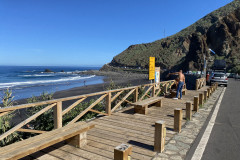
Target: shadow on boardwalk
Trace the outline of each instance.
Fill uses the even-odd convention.
[[[97,126],[88,132],[88,145],[81,149],[73,147],[72,146],[63,144],[63,143],[55,145],[24,158],[25,159],[35,159],[33,158],[42,159],[94,159],[98,160],[105,159],[113,159],[114,148],[119,145],[123,143],[129,144],[133,146],[132,159],[150,160],[157,153],[153,151],[154,139],[154,125],[156,121],[160,120],[164,120],[166,123],[167,132],[166,145],[175,134],[176,134],[173,130],[174,118],[173,114],[175,108],[180,108],[185,109],[187,101],[193,101],[193,97],[199,95],[199,92],[203,91],[208,87],[204,87],[198,91],[192,90],[188,90],[185,96],[183,96],[183,100],[174,100],[170,98],[163,98],[163,107],[159,108],[154,106],[150,107],[148,115],[134,114],[133,106],[131,106],[115,113],[110,116],[105,116],[97,118],[89,123],[93,123]],[[184,126],[186,119],[182,119],[182,126]],[[183,110],[183,117],[185,117],[185,110]]]

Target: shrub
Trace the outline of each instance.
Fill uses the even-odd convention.
[[[1,135],[8,131],[9,130],[13,127],[12,123],[12,119],[15,113],[11,112],[5,115],[0,117],[0,133]],[[12,91],[8,89],[7,88],[4,92],[4,94],[2,98],[1,96],[3,106],[1,107],[6,107],[14,105],[13,104],[14,95],[13,97],[12,95]],[[4,146],[15,142],[20,140],[20,137],[18,133],[14,132],[2,140],[0,142],[0,146]]]
[[[54,124],[53,119],[53,113],[52,115],[53,110],[52,108],[50,109],[39,116],[34,120],[31,121],[30,124],[34,129],[39,130],[47,131],[52,130],[54,126],[52,125]],[[39,96],[41,97],[36,97],[34,96],[28,99],[27,100],[28,103],[35,103],[37,102],[51,100],[53,95],[54,94],[49,94],[44,92]],[[27,114],[29,117],[34,114],[38,112],[47,106],[48,106],[47,104],[45,105],[36,106],[29,108],[26,109]]]

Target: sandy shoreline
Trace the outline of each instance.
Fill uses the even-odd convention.
[[[105,91],[111,82],[114,82],[115,85],[123,87],[140,85],[150,83],[148,79],[148,75],[143,74],[129,73],[106,72],[99,71],[89,71],[91,72],[86,72],[83,74],[91,75],[104,76],[104,83],[89,85],[74,88],[55,92],[53,95],[53,99],[56,99],[61,98],[74,96],[81,95],[98,92],[103,91]],[[15,117],[14,118],[13,123],[18,123],[25,119],[26,119],[26,114],[24,109],[16,113]],[[14,106],[24,104],[28,103],[27,102],[27,97],[26,99],[22,99],[14,101]],[[69,101],[65,101],[63,104],[63,109],[74,103],[74,99]]]
[[[93,71],[95,72],[91,71],[87,73],[89,74],[93,74],[99,76],[105,76],[104,81],[104,83],[91,85],[88,85],[80,87],[72,88],[72,89],[55,92],[53,96],[54,98],[55,99],[60,98],[73,96],[91,93],[98,92],[106,90],[106,89],[112,81],[113,82],[118,86],[126,87],[127,86],[132,86],[149,83],[149,81],[147,75],[142,74],[124,73],[111,72]]]
[[[108,87],[111,82],[114,82],[115,85],[123,87],[129,86],[133,86],[150,83],[148,79],[148,75],[144,74],[131,73],[123,72],[108,72],[102,71],[93,70],[89,71],[86,71],[79,74],[89,75],[104,76],[104,82],[99,84],[87,85],[87,81],[85,86],[77,87],[65,90],[55,92],[53,95],[53,98],[56,99],[61,98],[74,96],[92,93],[103,91]],[[27,99],[21,99],[15,101],[14,105],[18,105],[27,103]]]

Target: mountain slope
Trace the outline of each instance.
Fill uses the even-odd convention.
[[[113,67],[121,67],[125,66],[130,67],[135,67],[148,68],[148,57],[152,56],[156,57],[156,66],[159,66],[164,69],[178,69],[180,68],[186,70],[201,70],[203,66],[203,57],[204,53],[207,57],[211,57],[210,56],[209,48],[213,49],[217,54],[209,59],[225,59],[227,63],[227,69],[233,71],[240,70],[240,42],[240,0],[236,0],[218,9],[207,15],[195,23],[179,32],[176,34],[166,38],[149,43],[132,45],[125,50],[121,53],[114,57],[112,61],[107,65]],[[210,68],[213,62],[209,62],[208,64]],[[104,66],[103,69],[109,68]]]

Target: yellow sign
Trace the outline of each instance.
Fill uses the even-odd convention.
[[[155,57],[149,57],[149,80],[151,80],[155,79]]]

